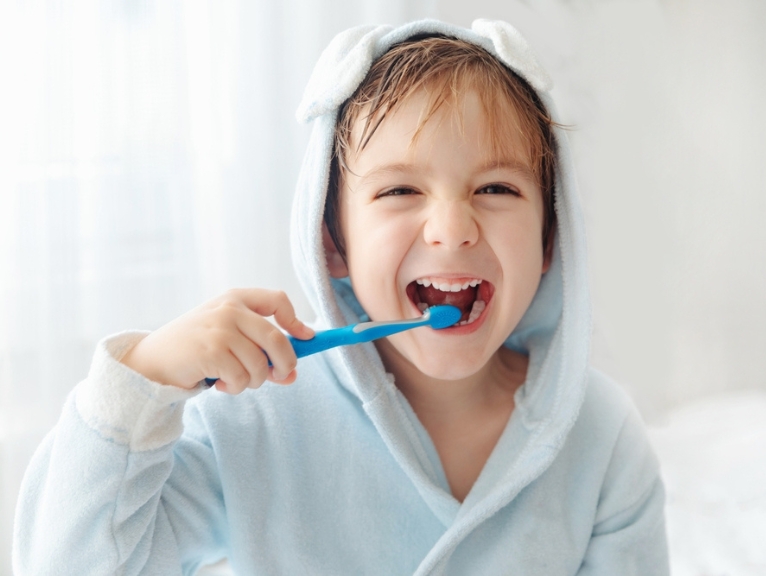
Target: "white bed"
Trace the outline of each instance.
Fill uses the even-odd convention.
[[[665,425],[650,428],[650,434],[660,459],[667,490],[667,523],[673,576],[766,576],[766,393],[751,392],[710,398],[687,406],[672,413]]]

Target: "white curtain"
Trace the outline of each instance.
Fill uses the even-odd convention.
[[[287,225],[292,193],[307,133],[292,116],[314,62],[331,37],[342,29],[365,22],[398,22],[435,15],[431,0],[152,1],[61,0],[57,1],[0,2],[0,575],[10,574],[10,540],[13,509],[21,476],[35,446],[56,421],[67,392],[86,375],[94,345],[103,335],[134,327],[152,329],[227,288],[238,285],[280,287],[291,295],[305,317],[311,317],[294,279],[289,258]]]

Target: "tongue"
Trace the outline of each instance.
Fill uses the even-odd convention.
[[[478,288],[472,287],[456,292],[447,292],[437,289],[432,286],[426,287],[418,284],[417,291],[421,301],[431,306],[443,304],[453,305],[461,309],[464,314],[469,313],[472,305],[476,298]]]

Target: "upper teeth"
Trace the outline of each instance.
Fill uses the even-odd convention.
[[[462,283],[453,283],[441,281],[433,281],[429,278],[416,279],[417,284],[427,287],[432,286],[439,290],[447,292],[456,292],[467,289],[469,287],[474,287],[480,284],[483,281],[479,279],[473,279],[461,284]]]

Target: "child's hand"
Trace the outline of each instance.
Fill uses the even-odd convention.
[[[235,289],[194,309],[148,335],[126,354],[122,363],[154,381],[191,390],[206,377],[217,378],[216,389],[237,395],[248,387],[257,389],[266,379],[283,384],[289,384],[295,381],[297,358],[287,338],[279,329],[263,317],[273,315],[278,325],[297,338],[308,339],[314,336],[314,331],[297,319],[292,305],[284,292],[256,289]],[[274,367],[267,366],[270,359]]]

